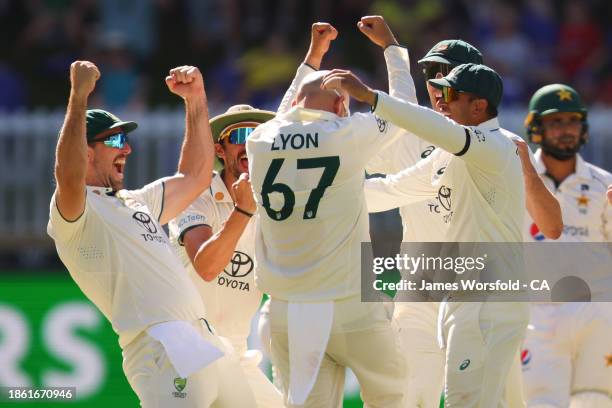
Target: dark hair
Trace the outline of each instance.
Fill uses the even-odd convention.
[[[487,104],[486,113],[488,114],[489,118],[490,119],[494,118],[498,116],[498,111],[497,107],[496,107],[487,100]]]
[[[498,112],[497,107],[494,106],[489,100],[485,98],[472,93],[468,93],[469,94],[469,98],[470,103],[471,101],[479,99],[483,99],[487,101],[486,113],[488,117],[487,119],[491,119],[496,117],[498,116]]]

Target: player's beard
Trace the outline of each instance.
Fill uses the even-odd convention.
[[[581,143],[582,135],[576,143],[572,146],[561,148],[552,144],[545,137],[541,144],[542,151],[546,154],[560,161],[565,161],[570,160],[577,154],[581,147]],[[566,137],[566,135],[563,135],[558,138],[561,140]]]

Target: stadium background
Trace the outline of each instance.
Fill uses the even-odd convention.
[[[588,104],[591,140],[583,152],[587,159],[610,171],[612,165],[612,3],[605,0],[547,0],[513,1],[425,0],[381,1],[357,0],[178,0],[0,0],[0,251],[0,386],[13,385],[47,386],[76,384],[79,398],[72,406],[138,406],[122,372],[119,346],[110,326],[70,280],[45,232],[52,181],[53,153],[69,90],[68,67],[74,59],[89,59],[98,65],[103,73],[89,104],[111,110],[123,118],[140,122],[127,168],[126,187],[135,187],[174,171],[183,130],[183,114],[179,99],[168,92],[162,79],[170,68],[184,64],[195,64],[203,71],[211,115],[220,113],[238,102],[275,110],[307,48],[311,22],[328,20],[340,31],[322,67],[345,67],[356,71],[370,85],[386,90],[386,76],[382,53],[358,32],[355,24],[362,15],[383,14],[401,43],[409,48],[420,102],[427,104],[426,90],[416,60],[440,39],[462,38],[477,46],[485,55],[485,61],[503,76],[505,89],[500,116],[502,125],[523,136],[522,122],[530,93],[545,83],[564,82],[575,86]],[[371,226],[390,240],[398,238],[397,213],[374,218]],[[347,382],[347,406],[360,406],[356,384],[353,379]]]

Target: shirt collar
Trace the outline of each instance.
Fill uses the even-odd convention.
[[[87,185],[85,190],[89,193],[93,193],[97,195],[104,196],[102,195],[109,196],[113,196],[117,193],[111,187],[95,186],[91,186]]]
[[[220,202],[233,203],[232,197],[227,189],[223,180],[220,173],[215,171],[213,176],[209,190],[211,195],[215,202]]]
[[[304,108],[299,106],[295,106],[288,111],[278,116],[284,120],[297,121],[307,121],[324,120],[331,121],[340,119],[342,118],[333,113],[321,110]]]
[[[496,130],[500,128],[499,121],[497,117],[493,118],[479,124],[477,127],[483,130],[490,131],[488,132]]]
[[[590,180],[592,179],[592,175],[586,163],[579,153],[575,155],[577,156],[575,170],[574,174],[581,178]],[[544,163],[542,159],[542,152],[541,148],[538,148],[534,155],[536,162],[536,169],[539,175],[546,174],[546,168]]]

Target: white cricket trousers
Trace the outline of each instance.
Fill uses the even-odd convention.
[[[211,364],[185,379],[180,377],[170,362],[161,343],[143,332],[123,350],[123,368],[129,383],[139,398],[142,408],[217,408],[252,407],[256,406],[254,397],[240,366],[239,358],[227,340],[223,340],[210,332],[205,322],[199,319],[194,326],[206,340],[223,351],[225,355]]]
[[[405,398],[405,388],[407,371],[404,357],[401,353],[401,346],[397,330],[392,323],[392,315],[393,305],[389,303],[361,303],[359,295],[347,299],[334,302],[334,312],[332,328],[326,351],[315,384],[303,407],[342,407],[345,376],[345,367],[350,367],[359,382],[362,398],[367,408],[404,408],[406,403]],[[276,365],[283,385],[289,384],[289,363],[287,321],[287,302],[272,298],[270,305],[270,322],[272,362]],[[287,406],[292,407],[287,402],[288,389],[285,385],[283,392]]]

